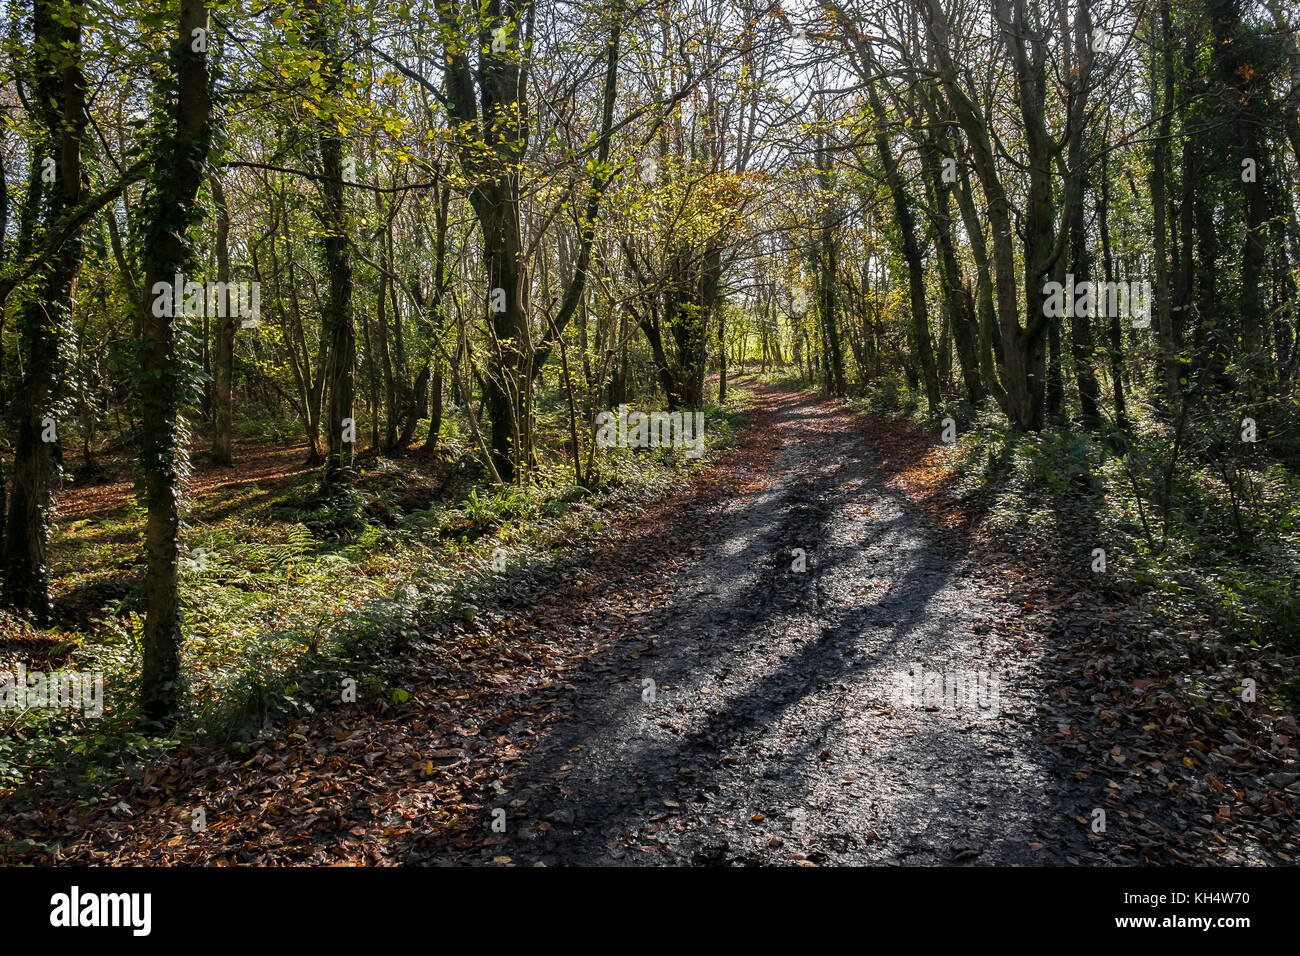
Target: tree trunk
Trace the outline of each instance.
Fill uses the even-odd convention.
[[[328,410],[325,423],[327,454],[323,478],[326,485],[342,481],[350,473],[355,450],[356,423],[354,419],[356,350],[353,305],[353,276],[343,170],[344,143],[333,114],[336,107],[334,100],[342,84],[343,63],[338,48],[337,26],[318,0],[309,0],[308,7],[314,17],[309,34],[310,47],[321,55],[323,114],[318,135],[321,181],[322,250],[329,286],[323,317],[324,339],[329,343],[325,383],[328,393]]]
[[[1268,94],[1267,71],[1262,64],[1252,61],[1252,40],[1242,32],[1242,0],[1211,0],[1208,4],[1215,42],[1213,48],[1221,79],[1232,103],[1231,119],[1237,150],[1237,184],[1241,193],[1244,214],[1245,244],[1241,259],[1240,337],[1242,362],[1247,372],[1246,392],[1253,400],[1268,386],[1272,371],[1265,341],[1263,277],[1268,260],[1268,198],[1266,187],[1269,164],[1260,132],[1269,123],[1257,101]],[[1243,170],[1248,163],[1253,165],[1252,175],[1246,175]]]
[[[836,286],[838,274],[838,251],[835,234],[835,216],[833,206],[832,155],[826,144],[826,133],[821,133],[818,139],[818,171],[817,176],[821,191],[821,209],[820,240],[818,253],[819,297],[820,314],[827,360],[830,372],[830,390],[833,395],[843,397],[846,393],[846,387],[843,354],[835,319],[836,309]]]
[[[141,708],[147,722],[168,726],[174,721],[181,693],[180,647],[182,640],[178,587],[179,499],[188,465],[182,407],[187,358],[177,354],[179,324],[185,317],[168,314],[153,301],[144,309],[142,372],[139,381],[140,447],[147,514],[145,537],[146,563],[146,614],[142,639]],[[152,208],[142,251],[146,290],[152,297],[157,283],[169,283],[193,261],[187,237],[198,215],[197,197],[212,140],[210,81],[206,51],[195,50],[196,31],[209,31],[209,16],[204,0],[180,0],[179,34],[171,46],[175,91],[163,90],[168,113],[161,125],[165,132],[154,168]]]
[[[930,413],[935,414],[941,405],[937,370],[930,334],[925,289],[925,274],[919,246],[916,239],[914,220],[898,164],[884,127],[885,112],[874,83],[868,81],[867,90],[876,125],[874,141],[885,172],[886,181],[892,200],[904,260],[908,271],[912,350],[914,358],[919,365]],[[876,67],[865,43],[860,49],[868,51],[863,73],[869,77]]]
[[[1121,317],[1118,310],[1109,317],[1109,353],[1113,399],[1115,410],[1115,424],[1122,434],[1129,437],[1130,427],[1127,416],[1123,378],[1124,373]],[[1102,253],[1104,280],[1109,283],[1114,282],[1114,273],[1109,224],[1109,191],[1107,153],[1103,152],[1101,161],[1099,193],[1097,197],[1097,219]]]
[[[968,286],[963,282],[956,254],[951,211],[951,189],[944,179],[938,142],[927,141],[921,152],[934,213],[933,218],[936,239],[940,252],[940,268],[950,326],[963,378],[967,401],[974,407],[986,397],[979,366],[977,341],[979,333],[974,304]],[[936,110],[930,109],[929,114],[933,125],[938,128]]]
[[[727,347],[725,313],[725,305],[718,309],[719,377],[718,404],[722,405],[726,403],[727,389]],[[764,352],[764,366],[766,363],[766,352]]]
[[[1160,104],[1161,117],[1154,143],[1150,179],[1154,231],[1156,331],[1161,379],[1160,388],[1172,408],[1176,404],[1179,388],[1179,361],[1173,339],[1169,282],[1170,264],[1167,253],[1167,182],[1174,92],[1170,0],[1160,0],[1160,49],[1156,54],[1162,63],[1163,91]],[[1155,72],[1153,68],[1152,77],[1154,86]]]
[[[238,320],[235,315],[236,311],[229,302],[217,328],[216,345],[213,367],[213,414],[214,430],[212,452],[213,464],[232,466],[233,402],[232,390],[233,370],[233,349]],[[219,178],[214,174],[210,179],[216,212],[216,238],[217,276],[221,289],[228,289],[231,275],[228,246],[229,216],[223,188]]]
[[[20,335],[24,366],[20,385],[12,483],[5,531],[3,599],[8,606],[30,612],[39,622],[47,621],[51,607],[46,553],[54,483],[61,459],[56,408],[61,374],[60,341],[75,303],[76,282],[83,254],[82,226],[73,230],[51,258],[38,268],[36,293],[21,307]],[[38,0],[33,5],[34,59],[34,109],[39,126],[33,160],[31,211],[43,191],[45,222],[52,224],[80,202],[84,192],[82,149],[86,121],[86,83],[81,67],[83,4],[69,6]],[[53,180],[44,191],[45,170],[53,171]]]

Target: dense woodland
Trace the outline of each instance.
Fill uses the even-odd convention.
[[[1294,641],[1300,624],[1295,509],[1300,432],[1300,11],[1290,0],[838,0],[790,4],[728,0],[267,1],[5,0],[0,78],[0,481],[5,658],[110,671],[110,715],[153,732],[202,713],[256,666],[318,647],[314,637],[265,646],[257,636],[343,613],[331,594],[390,594],[400,573],[444,560],[382,537],[426,518],[441,537],[464,540],[546,509],[650,481],[641,456],[598,447],[597,415],[620,407],[708,412],[711,445],[736,427],[737,376],[819,390],[923,428],[986,485],[1027,467],[1114,510],[1117,529],[1076,545],[1142,552],[1141,584],[1216,600],[1235,641]],[[202,485],[212,470],[253,481],[266,449],[284,449],[294,481],[257,500]],[[92,514],[66,502],[119,486],[111,508]],[[691,463],[664,454],[658,483]],[[417,484],[414,504],[374,517]]]

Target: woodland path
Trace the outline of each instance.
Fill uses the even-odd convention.
[[[484,859],[508,855],[516,865],[694,863],[944,864],[967,860],[982,864],[1047,863],[1046,854],[1032,850],[1034,817],[1050,809],[1051,776],[1034,727],[1040,693],[1031,642],[1001,637],[992,623],[1016,616],[1020,606],[980,585],[927,519],[875,471],[881,458],[838,408],[805,394],[751,385],[772,455],[752,462],[749,493],[719,501],[705,521],[673,529],[694,559],[676,573],[670,600],[620,639],[620,646],[641,642],[636,657],[568,678],[574,690],[553,705],[572,716],[538,744],[494,800],[532,822],[482,850]],[[955,707],[900,699],[901,678],[916,666],[949,675],[997,677],[985,697]],[[806,572],[795,572],[794,548],[806,551]]]
[[[385,692],[351,703],[319,699],[316,712],[277,726],[250,751],[186,747],[120,783],[113,807],[45,806],[13,816],[14,832],[55,846],[55,862],[183,864],[391,864],[616,865],[1053,864],[1100,858],[1085,815],[1096,802],[1048,757],[1054,718],[1041,633],[1045,620],[1021,556],[984,552],[917,499],[906,482],[933,447],[915,434],[905,452],[869,441],[861,419],[833,401],[748,381],[752,402],[737,442],[693,478],[645,506],[602,513],[603,531],[553,560],[520,564],[478,597],[475,615],[436,615],[425,631],[367,651],[407,693],[400,704]],[[917,664],[929,673],[996,676],[996,701],[967,699],[962,706],[917,706],[899,698],[900,684]],[[806,571],[794,571],[794,548],[806,553]],[[893,444],[899,431],[891,426],[873,439]],[[190,826],[197,807],[205,811],[206,830]]]

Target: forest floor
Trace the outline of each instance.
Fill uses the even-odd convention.
[[[1211,705],[1184,690],[1176,670],[1198,666],[1146,622],[1135,598],[1060,575],[1034,543],[982,535],[977,506],[946,493],[942,451],[933,436],[802,393],[747,380],[752,403],[737,442],[694,478],[648,506],[612,516],[608,530],[561,559],[508,576],[483,600],[473,621],[454,617],[388,651],[412,691],[409,699],[323,703],[247,753],[189,745],[121,784],[116,805],[45,807],[10,820],[12,831],[51,846],[53,862],[200,864],[432,864],[436,863],[682,865],[1286,863],[1299,851],[1300,776],[1293,717],[1261,706]],[[908,699],[917,669],[966,686],[962,699]]]

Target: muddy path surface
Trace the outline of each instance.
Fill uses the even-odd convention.
[[[609,651],[565,678],[569,689],[549,706],[568,714],[481,798],[485,807],[504,811],[505,832],[488,839],[478,853],[484,862],[507,857],[514,864],[1048,864],[1057,862],[1038,839],[1077,825],[1057,806],[1049,757],[1042,747],[1037,704],[1042,698],[1037,642],[994,625],[1020,613],[1015,600],[980,582],[966,552],[885,483],[878,455],[841,409],[807,395],[751,384],[770,454],[754,457],[744,493],[724,498],[672,530],[689,559],[672,575],[667,602],[621,634]],[[593,627],[631,595],[614,586],[593,600]]]

